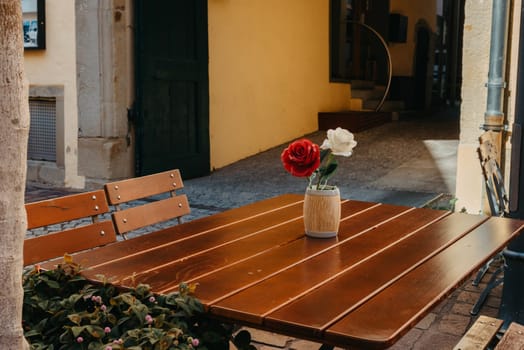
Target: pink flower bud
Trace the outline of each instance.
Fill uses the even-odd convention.
[[[84,341],[83,337],[79,336],[79,338],[78,336],[76,340],[77,342],[78,343],[82,343]]]
[[[152,316],[148,314],[148,315],[145,316],[145,319],[146,323],[150,324],[154,321],[153,320]]]

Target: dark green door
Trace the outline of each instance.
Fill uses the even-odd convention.
[[[180,168],[183,178],[191,178],[208,174],[210,169],[209,150],[209,108],[207,10],[207,0],[136,0],[137,27],[136,36],[137,97],[136,132],[137,137],[136,168],[138,176],[175,168]]]

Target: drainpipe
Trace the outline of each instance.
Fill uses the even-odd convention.
[[[515,115],[515,120],[512,130],[512,138],[511,171],[509,193],[510,202],[509,209],[509,216],[515,218],[524,219],[524,181],[518,181],[524,177],[524,157],[520,156],[524,145],[524,140],[522,132],[522,126],[524,122],[524,14],[524,1],[521,5],[519,40],[519,52],[517,64],[517,75]],[[524,323],[524,235],[523,233],[510,242],[507,249],[503,252],[505,259],[504,280],[502,297],[499,312],[499,318],[504,319],[503,329],[507,328],[511,322]]]
[[[484,123],[481,128],[487,131],[501,132],[504,128],[504,114],[502,111],[502,101],[504,88],[506,87],[504,80],[505,59],[507,35],[509,0],[493,0],[492,11],[491,41],[490,46],[489,69],[487,87],[487,108],[484,117]]]

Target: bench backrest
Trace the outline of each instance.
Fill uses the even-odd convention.
[[[179,170],[176,169],[155,174],[118,181],[105,184],[105,188],[109,203],[117,209],[112,215],[117,232],[125,237],[125,234],[131,231],[151,225],[176,218],[180,224],[182,216],[190,213],[189,203],[186,195],[177,195],[174,191],[183,188],[183,184]],[[153,201],[150,197],[170,192],[170,196],[159,198]],[[133,204],[131,207],[127,207],[126,203],[143,199],[148,197],[148,200],[143,200]]]
[[[100,220],[100,215],[110,212],[105,194],[103,190],[94,191],[60,197],[26,204],[28,230],[53,225],[63,226],[69,224],[75,227],[58,230],[54,232],[24,240],[24,266],[58,257],[68,254],[92,248],[116,241],[116,233],[111,220]],[[73,221],[88,218],[86,224],[82,221],[76,222]]]

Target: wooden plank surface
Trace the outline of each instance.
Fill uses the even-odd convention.
[[[183,260],[165,261],[161,264],[157,263],[148,270],[144,270],[143,273],[133,276],[133,281],[149,284],[154,291],[160,290],[164,291],[175,288],[180,282],[193,279],[200,275],[210,273],[236,263],[241,263],[250,258],[274,249],[278,247],[285,247],[298,240],[305,239],[302,215],[302,205],[295,207],[297,211],[292,221],[286,222],[280,218],[274,221],[284,210],[273,214],[270,221],[265,217],[256,218],[244,223],[245,227],[251,229],[255,226],[253,221],[261,219],[265,228],[255,232],[249,236],[236,226],[220,233],[220,237],[234,237],[239,236],[243,239],[231,241],[226,245],[222,245],[210,250],[204,250],[199,254],[184,256]],[[409,209],[405,207],[382,206],[388,218]],[[343,202],[342,207],[343,216],[351,217],[355,214],[350,202]],[[190,243],[201,248],[202,244],[192,239]],[[206,241],[210,240],[211,235],[207,234],[201,238]],[[331,239],[331,246],[338,244],[336,239]],[[165,252],[170,257],[174,256],[172,252]],[[121,283],[127,284],[132,280],[128,279]],[[176,278],[173,278],[173,271],[177,271]],[[338,240],[343,239],[344,235],[339,235]],[[375,213],[376,217],[380,217],[380,213]],[[155,256],[160,255],[157,250]],[[318,250],[320,245],[315,245]],[[228,283],[227,280],[221,283]],[[114,271],[114,266],[110,268]],[[200,298],[197,292],[196,296]]]
[[[172,219],[177,218],[190,213],[189,203],[186,195],[178,195],[180,196],[171,197],[161,200],[140,205],[117,211],[112,214],[114,223],[119,234],[123,234],[140,228]]]
[[[497,333],[503,322],[502,320],[482,315],[481,315],[456,345],[453,350],[479,350],[486,349],[488,345],[492,342],[492,340]]]
[[[108,204],[103,189],[96,191],[86,192],[30,203],[25,205],[28,221],[28,229],[31,229],[83,218],[107,213],[109,210]]]
[[[362,284],[374,274],[380,276],[380,270],[387,270],[389,266],[370,266],[367,260],[383,251],[400,240],[405,239],[426,225],[443,216],[446,213],[422,209],[417,209],[400,216],[395,219],[376,226],[372,221],[366,220],[375,228],[367,233],[351,239],[321,255],[292,268],[287,271],[212,306],[212,312],[229,317],[241,318],[246,314],[246,321],[253,323],[262,323],[265,316],[265,325],[279,328],[283,325],[276,325],[280,312],[283,312],[283,318],[298,326],[290,330],[296,333],[309,334],[320,331],[322,326],[343,310],[345,301],[349,303],[355,296],[352,292],[367,293],[369,288],[365,289]],[[280,286],[273,289],[270,296],[260,292],[270,285]],[[363,271],[363,276],[355,276],[351,271]],[[333,291],[329,286],[333,284],[342,289]],[[389,280],[379,280],[377,288]],[[261,301],[258,303],[248,302],[254,298]],[[347,281],[340,285],[345,275]],[[317,307],[319,303],[323,305],[321,310]],[[358,280],[358,288],[353,287]],[[338,300],[332,303],[325,300]]]
[[[284,195],[200,219],[75,256],[75,261],[85,259],[85,276],[96,280],[101,273],[118,285],[128,286],[137,283],[149,283],[158,294],[176,290],[180,282],[198,282],[196,295],[213,315],[224,320],[253,325],[266,329],[328,343],[376,348],[388,347],[424,316],[426,312],[500,249],[522,228],[522,221],[461,214],[425,209],[351,201],[342,202],[342,217],[338,237],[329,239],[306,238],[303,231],[302,210],[303,195]]]
[[[370,236],[363,246],[348,247],[347,254],[351,254],[351,248],[360,250],[364,250],[362,254],[366,260],[360,261],[335,279],[288,305],[280,308],[266,317],[265,324],[272,328],[283,328],[293,323],[292,331],[296,333],[308,334],[314,332],[319,334],[346,314],[352,311],[403,276],[407,272],[423,263],[430,257],[444,249],[482,222],[487,218],[476,216],[466,216],[459,214],[453,214],[409,236],[410,231],[405,232],[389,245],[382,245],[381,240],[373,240]],[[391,234],[400,232],[398,224],[394,223],[387,228]],[[368,245],[376,247],[376,252],[367,250]],[[320,304],[324,306],[320,309],[314,307]],[[352,288],[357,282],[359,288]]]
[[[205,304],[210,304],[224,298],[229,294],[246,288],[254,284],[302,261],[324,250],[337,244],[342,237],[336,239],[299,239],[288,244],[278,246],[271,250],[237,263],[195,278],[189,281],[198,283],[203,287],[198,289],[198,298]],[[375,205],[370,203],[355,201],[348,201],[342,207],[342,218],[351,216],[358,217]],[[359,233],[358,227],[354,226],[351,232],[347,231],[344,237],[348,238],[352,235]],[[354,218],[342,221],[342,227],[349,226],[356,222]],[[296,228],[303,233],[303,225]],[[373,215],[376,211],[371,210],[369,216]],[[236,276],[232,280],[231,276]]]
[[[159,194],[180,189],[183,188],[182,178],[178,169],[175,169],[159,173],[107,183],[104,187],[111,205],[119,204],[134,200]]]
[[[397,281],[392,285],[383,290],[369,301],[347,315],[341,320],[326,330],[325,337],[328,341],[337,343],[350,340],[359,346],[366,347],[383,347],[390,346],[422,318],[429,309],[444,298],[492,256],[506,245],[508,241],[522,230],[522,221],[494,217],[490,217],[484,224],[476,228],[458,241]]]
[[[519,324],[515,322],[512,322],[495,348],[495,350],[509,350],[524,349],[524,326]]]
[[[116,233],[113,225],[111,221],[102,221],[71,229],[26,239],[24,241],[24,265],[28,265],[58,257],[63,257],[65,253],[70,254],[87,249],[101,246],[116,241]]]
[[[79,253],[74,256],[75,261],[87,269],[101,265],[109,265],[143,252],[148,252],[155,248],[180,242],[196,236],[203,235],[210,231],[216,230],[250,220],[252,218],[262,216],[287,207],[299,205],[303,200],[303,196],[290,194],[272,198],[238,208],[233,209],[178,225],[165,229],[124,241],[121,241],[114,245],[102,247],[94,251]],[[49,262],[42,266],[48,268],[52,268],[58,263],[62,263],[62,258]]]
[[[205,234],[193,236],[189,239],[179,240],[173,240],[149,250],[142,250],[126,256],[119,260],[93,266],[87,273],[91,276],[101,274],[111,278],[124,285],[128,283],[149,283],[154,291],[160,286],[156,283],[152,284],[151,276],[160,276],[170,283],[178,284],[200,270],[206,271],[229,261],[234,261],[270,248],[277,244],[282,244],[300,237],[300,232],[289,228],[302,226],[300,220],[303,205],[299,203],[281,210],[273,215],[261,215],[246,221],[242,221],[206,232]],[[197,260],[198,264],[187,263]],[[274,219],[274,226],[270,221]],[[167,268],[168,272],[162,273]]]

